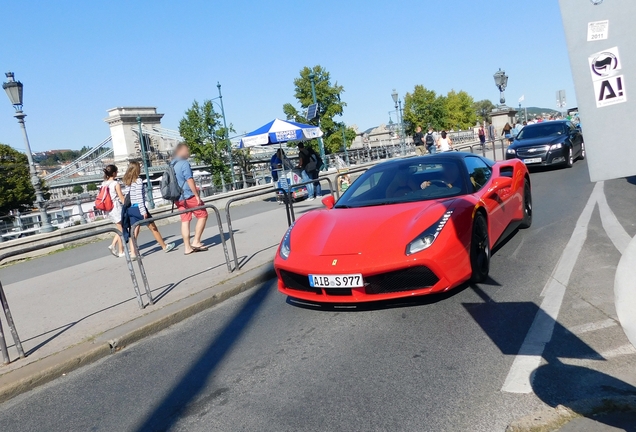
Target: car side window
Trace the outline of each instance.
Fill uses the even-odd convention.
[[[367,192],[375,188],[378,184],[383,173],[381,172],[377,172],[367,177],[363,182],[351,196],[350,199],[354,199]]]
[[[473,188],[473,192],[476,192],[483,188],[490,178],[491,178],[492,172],[491,168],[481,159],[477,157],[466,157],[465,162],[467,169],[471,185]]]

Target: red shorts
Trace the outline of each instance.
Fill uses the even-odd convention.
[[[180,215],[182,222],[188,222],[192,220],[193,213],[197,219],[203,219],[208,217],[207,209],[201,209],[193,212],[184,213]],[[184,210],[188,208],[194,208],[199,206],[199,202],[197,201],[196,197],[192,197],[184,201],[180,201],[176,202],[176,206],[178,210]]]

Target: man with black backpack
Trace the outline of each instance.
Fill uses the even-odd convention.
[[[204,205],[199,195],[193,175],[190,163],[188,161],[190,154],[189,147],[184,143],[179,143],[175,150],[175,159],[171,162],[171,166],[174,171],[174,178],[181,191],[180,197],[176,200],[175,204],[179,211]],[[207,247],[202,244],[201,238],[206,225],[208,214],[206,209],[201,209],[191,212],[184,213],[180,215],[182,223],[181,232],[184,244],[184,254],[189,255],[195,252],[207,251]],[[193,214],[197,219],[195,230],[194,238],[190,241],[190,224]]]
[[[304,143],[298,143],[299,155],[299,160],[298,167],[302,169],[302,176],[303,182],[318,179],[320,169],[323,164],[321,157],[311,148],[305,148]],[[322,195],[320,182],[315,182],[307,185],[308,195],[308,200],[310,201]]]
[[[437,144],[438,138],[437,133],[434,132],[432,126],[429,126],[428,131],[424,138],[424,141],[427,149],[430,154],[435,154],[437,151]]]
[[[413,140],[415,147],[417,157],[418,156],[424,155],[426,153],[425,148],[426,150],[425,144],[423,138],[424,138],[424,134],[422,133],[422,129],[419,125],[418,127],[417,125],[416,132],[413,136]]]

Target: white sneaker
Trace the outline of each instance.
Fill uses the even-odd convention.
[[[312,201],[316,198],[312,197],[309,197],[308,196],[307,201]]]
[[[164,252],[168,253],[169,252],[175,249],[176,246],[174,242],[170,242],[172,243],[167,244],[165,250],[164,248]]]

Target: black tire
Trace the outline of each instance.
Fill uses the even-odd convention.
[[[532,194],[529,180],[525,179],[523,202],[524,217],[520,225],[520,228],[525,229],[529,228],[532,224]]]
[[[473,226],[470,249],[470,257],[472,272],[471,282],[478,283],[485,281],[488,277],[490,261],[490,248],[488,231],[488,227],[486,219],[482,213],[478,211],[473,222]]]
[[[581,144],[581,152],[579,158],[579,160],[585,160],[586,156],[585,144],[583,141]]]
[[[566,158],[566,166],[567,168],[571,168],[572,167],[574,163],[574,158],[573,149],[571,146],[569,149],[568,155]]]

